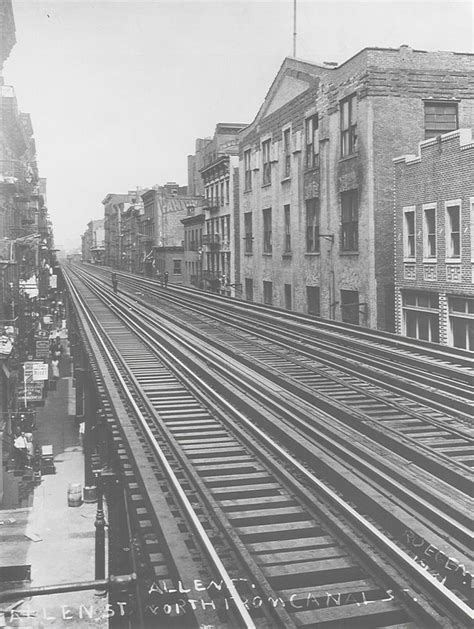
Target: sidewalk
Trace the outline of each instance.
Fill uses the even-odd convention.
[[[35,440],[41,445],[52,445],[56,474],[43,475],[40,486],[35,487],[31,508],[0,510],[0,567],[31,565],[31,586],[56,584],[64,582],[85,581],[94,579],[94,526],[96,504],[83,504],[78,507],[69,507],[67,497],[69,483],[84,483],[84,460],[78,432],[78,422],[75,417],[75,399],[70,372],[70,359],[66,350],[60,362],[60,377],[55,391],[48,391],[45,407],[37,409]],[[105,617],[107,598],[97,598],[93,591],[57,595],[39,596],[28,599],[15,608],[15,613],[6,615],[1,613],[9,604],[0,602],[0,627],[30,627],[36,629],[51,627],[64,628],[108,627]]]

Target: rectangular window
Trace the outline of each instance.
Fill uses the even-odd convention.
[[[267,208],[263,210],[263,253],[272,253],[272,208]]]
[[[290,310],[292,309],[292,288],[291,284],[284,284],[285,309]]]
[[[404,210],[404,223],[403,227],[404,231],[404,236],[403,240],[404,246],[404,258],[415,258],[415,209]]]
[[[316,114],[306,119],[305,124],[305,165],[306,169],[314,168],[319,165],[319,128],[318,115]]]
[[[244,215],[244,228],[245,238],[244,236],[245,244],[245,253],[252,253],[253,247],[253,241],[252,212],[245,212]]]
[[[283,133],[283,142],[284,164],[284,178],[290,177],[291,173],[291,129],[286,129]]]
[[[317,286],[306,286],[308,315],[309,314],[316,316],[320,316],[320,288]]]
[[[357,146],[357,96],[354,94],[340,102],[340,117],[341,139],[341,158],[355,153]]]
[[[245,191],[251,190],[252,186],[252,182],[251,159],[251,149],[244,151],[244,173],[245,187]]]
[[[359,324],[359,292],[352,290],[340,290],[341,300],[341,317],[343,322],[345,322],[357,325]]]
[[[284,250],[286,253],[291,252],[291,222],[290,205],[284,205],[284,227],[285,231]]]
[[[341,193],[341,251],[358,251],[358,190],[351,190],[346,192]]]
[[[433,342],[439,342],[439,297],[437,293],[420,292],[410,291],[403,291],[402,296],[404,334],[410,337]]]
[[[174,259],[173,262],[173,274],[176,275],[181,275],[182,273],[182,263],[181,259]]]
[[[424,211],[424,258],[436,258],[436,208],[426,208]]]
[[[270,158],[271,140],[267,140],[262,143],[262,170],[263,168],[262,177],[262,185],[267,185],[271,183],[271,167]]]
[[[273,303],[273,293],[272,295],[273,287],[272,282],[268,281],[263,281],[264,304],[268,305],[272,305]]]
[[[220,204],[223,205],[224,205],[225,200],[225,196],[224,187],[225,186],[224,182],[221,182],[220,187]]]
[[[446,254],[448,258],[460,258],[460,205],[452,205],[446,207],[446,219],[447,223],[446,230],[446,246],[447,250]]]
[[[437,103],[425,102],[424,113],[425,139],[432,138],[458,129],[458,107],[457,103]]]
[[[230,201],[229,186],[229,180],[226,180],[225,185],[225,194],[226,202],[228,205]]]
[[[253,279],[249,278],[245,278],[245,297],[247,301],[253,301],[254,298],[253,293]]]
[[[448,297],[449,318],[450,332],[450,345],[472,351],[474,351],[474,298],[464,297]]]
[[[319,199],[315,198],[306,200],[306,252],[311,253],[319,252],[320,248],[319,232],[320,228],[320,210]]]

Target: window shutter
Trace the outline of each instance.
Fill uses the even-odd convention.
[[[258,150],[251,154],[251,166],[252,170],[259,170],[260,168],[261,152],[262,151]]]
[[[298,153],[302,151],[303,137],[303,132],[301,131],[297,131],[297,132],[293,134],[292,141],[293,153]]]

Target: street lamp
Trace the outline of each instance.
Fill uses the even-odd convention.
[[[95,580],[105,579],[105,530],[106,524],[104,510],[104,496],[105,482],[113,480],[117,480],[113,471],[107,468],[103,468],[94,470],[94,476],[96,477],[97,495],[97,507],[95,523]]]

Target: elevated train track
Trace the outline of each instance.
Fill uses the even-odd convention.
[[[472,616],[465,602],[470,577],[460,559],[451,563],[461,570],[449,570],[439,557],[465,557],[469,543],[469,510],[461,492],[451,487],[449,504],[443,504],[444,481],[438,487],[429,470],[415,469],[404,472],[400,454],[387,452],[383,444],[369,444],[365,436],[337,417],[339,430],[327,431],[327,417],[300,388],[312,389],[292,375],[297,387],[285,388],[275,372],[290,367],[286,357],[274,358],[270,370],[250,371],[246,340],[234,356],[206,343],[202,331],[198,337],[177,327],[177,316],[170,322],[154,309],[138,303],[136,282],[130,300],[122,295],[117,299],[105,288],[75,269],[72,289],[71,274],[67,272],[76,307],[89,329],[111,392],[111,398],[122,403],[119,448],[146,534],[156,538],[149,556],[157,580],[208,583],[227,575],[226,597],[216,591],[217,608],[192,609],[192,604],[184,601],[188,618],[218,626],[341,626],[392,626],[409,623],[413,626],[464,626]],[[439,571],[427,570],[410,553],[410,542],[431,540],[430,549],[436,549]],[[257,604],[229,605],[234,578],[241,588],[240,596]],[[197,517],[211,547],[217,544],[214,557],[195,522]],[[456,469],[463,463],[446,460],[438,465]],[[184,509],[183,487],[195,514]],[[165,558],[185,556],[184,565]],[[215,557],[223,557],[221,577]],[[215,333],[226,336],[216,325]],[[139,422],[142,435],[135,434]],[[174,481],[171,470],[179,470]],[[112,363],[116,374],[109,375]]]

